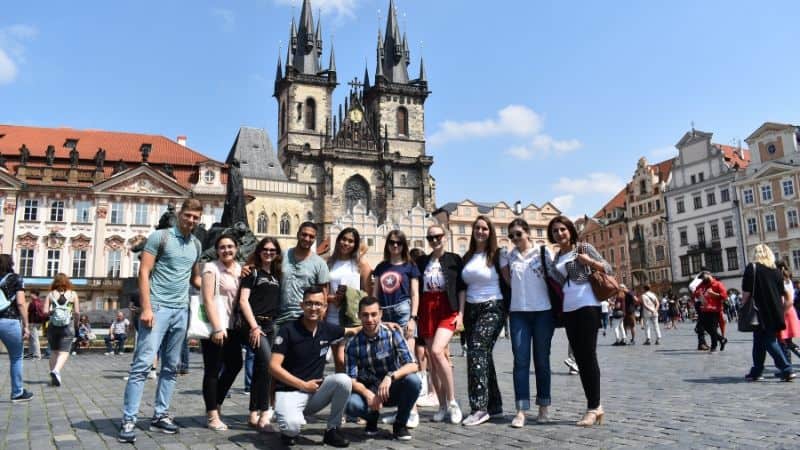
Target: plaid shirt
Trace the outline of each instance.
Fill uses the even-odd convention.
[[[370,338],[362,331],[351,339],[346,348],[346,367],[348,376],[355,379],[369,388],[373,389],[377,387],[388,372],[395,371],[404,365],[415,361],[412,356],[402,335],[397,330],[391,331],[386,325],[380,324],[377,335]]]

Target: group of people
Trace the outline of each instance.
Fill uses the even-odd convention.
[[[402,231],[392,230],[386,238],[383,259],[373,270],[362,256],[360,234],[352,227],[340,231],[327,262],[313,251],[319,229],[310,221],[298,227],[296,246],[284,251],[274,237],[263,238],[243,265],[237,262],[238,246],[236,238],[222,233],[214,243],[217,260],[200,265],[200,246],[192,232],[202,213],[202,204],[194,198],[183,202],[176,227],[151,233],[142,254],[139,276],[138,329],[133,359],[125,388],[119,442],[134,442],[143,386],[157,355],[161,362],[150,429],[175,434],[180,428],[168,412],[187,336],[190,286],[199,290],[212,331],[200,342],[204,366],[202,389],[208,428],[222,433],[228,428],[221,410],[226,396],[243,365],[241,347],[246,346],[254,355],[248,422],[255,430],[279,432],[286,445],[295,443],[307,416],[331,406],[323,442],[336,448],[350,445],[339,430],[345,417],[364,419],[366,435],[376,435],[381,409],[396,405],[396,414],[388,419],[395,439],[408,440],[421,419],[416,406],[421,393],[431,392],[431,404],[438,407],[431,420],[475,427],[504,413],[492,352],[507,319],[512,346],[515,413],[510,426],[524,428],[531,408],[530,365],[534,354],[536,423],[550,423],[551,387],[550,349],[556,327],[565,327],[574,373],[579,373],[587,407],[577,426],[601,425],[605,413],[601,403],[601,376],[596,351],[598,336],[611,308],[623,310],[623,339],[634,296],[624,288],[612,305],[597,298],[589,280],[594,271],[611,273],[611,267],[593,246],[579,241],[576,226],[565,216],[554,217],[547,226],[547,238],[558,250],[532,244],[529,223],[517,217],[507,227],[514,248],[507,252],[501,250],[491,218],[480,215],[472,224],[469,248],[463,257],[446,250],[447,230],[439,224],[427,228],[428,254],[411,247]],[[788,323],[760,291],[768,291],[787,302],[782,279],[767,256],[757,252],[744,274],[742,302],[755,298],[763,315],[763,332],[755,333],[751,380],[761,376],[765,351],[774,357],[782,378],[789,380],[794,376],[779,343],[792,345],[777,334]],[[29,331],[21,276],[14,275],[9,255],[0,255],[0,289],[17,302],[0,313],[0,335],[14,359]],[[68,281],[56,277],[46,305],[50,315],[51,383],[60,385],[60,371],[69,354],[70,328],[53,327],[52,318],[80,313]],[[701,323],[714,348],[724,349],[727,340],[716,332],[725,289],[706,272],[694,294],[700,299]],[[466,338],[469,412],[465,417],[456,398],[453,370],[446,351],[457,330]],[[647,285],[641,297],[648,340],[660,344],[659,300]],[[22,387],[21,363],[12,363],[12,401],[24,401],[33,395]],[[128,327],[123,316],[110,329],[114,338]],[[334,372],[326,375],[326,355],[333,354]]]

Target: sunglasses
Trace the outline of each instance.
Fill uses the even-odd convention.
[[[388,240],[387,243],[388,246],[394,246],[401,247],[405,244],[401,241],[393,240]]]
[[[512,232],[508,235],[510,239],[517,239],[521,238],[524,234],[523,232],[519,231],[515,232]]]
[[[262,253],[266,253],[268,254],[273,253],[277,253],[277,249],[273,248],[264,248],[260,249],[261,254]]]
[[[437,235],[430,235],[426,236],[426,240],[429,242],[432,242],[441,240],[443,238],[444,234],[439,234]]]

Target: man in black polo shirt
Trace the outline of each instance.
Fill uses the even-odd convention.
[[[276,382],[275,416],[284,444],[293,445],[305,421],[304,414],[314,414],[330,404],[330,413],[323,442],[334,447],[347,447],[350,443],[338,431],[352,387],[351,379],[344,373],[333,374],[323,378],[326,355],[331,345],[342,341],[346,332],[344,328],[327,324],[322,320],[327,306],[326,296],[320,286],[312,286],[305,289],[302,304],[303,316],[282,326],[275,339],[270,365],[270,370]]]

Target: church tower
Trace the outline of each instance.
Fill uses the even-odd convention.
[[[315,24],[311,7],[310,0],[304,0],[301,11],[298,28],[292,16],[289,42],[284,71],[279,55],[273,95],[278,103],[278,156],[285,173],[292,180],[303,181],[303,172],[307,177],[321,174],[310,174],[308,168],[300,166],[298,156],[310,150],[319,150],[322,146],[322,136],[328,133],[331,121],[332,95],[337,83],[335,57],[332,44],[327,69],[323,69],[320,62],[323,52],[321,17]]]

